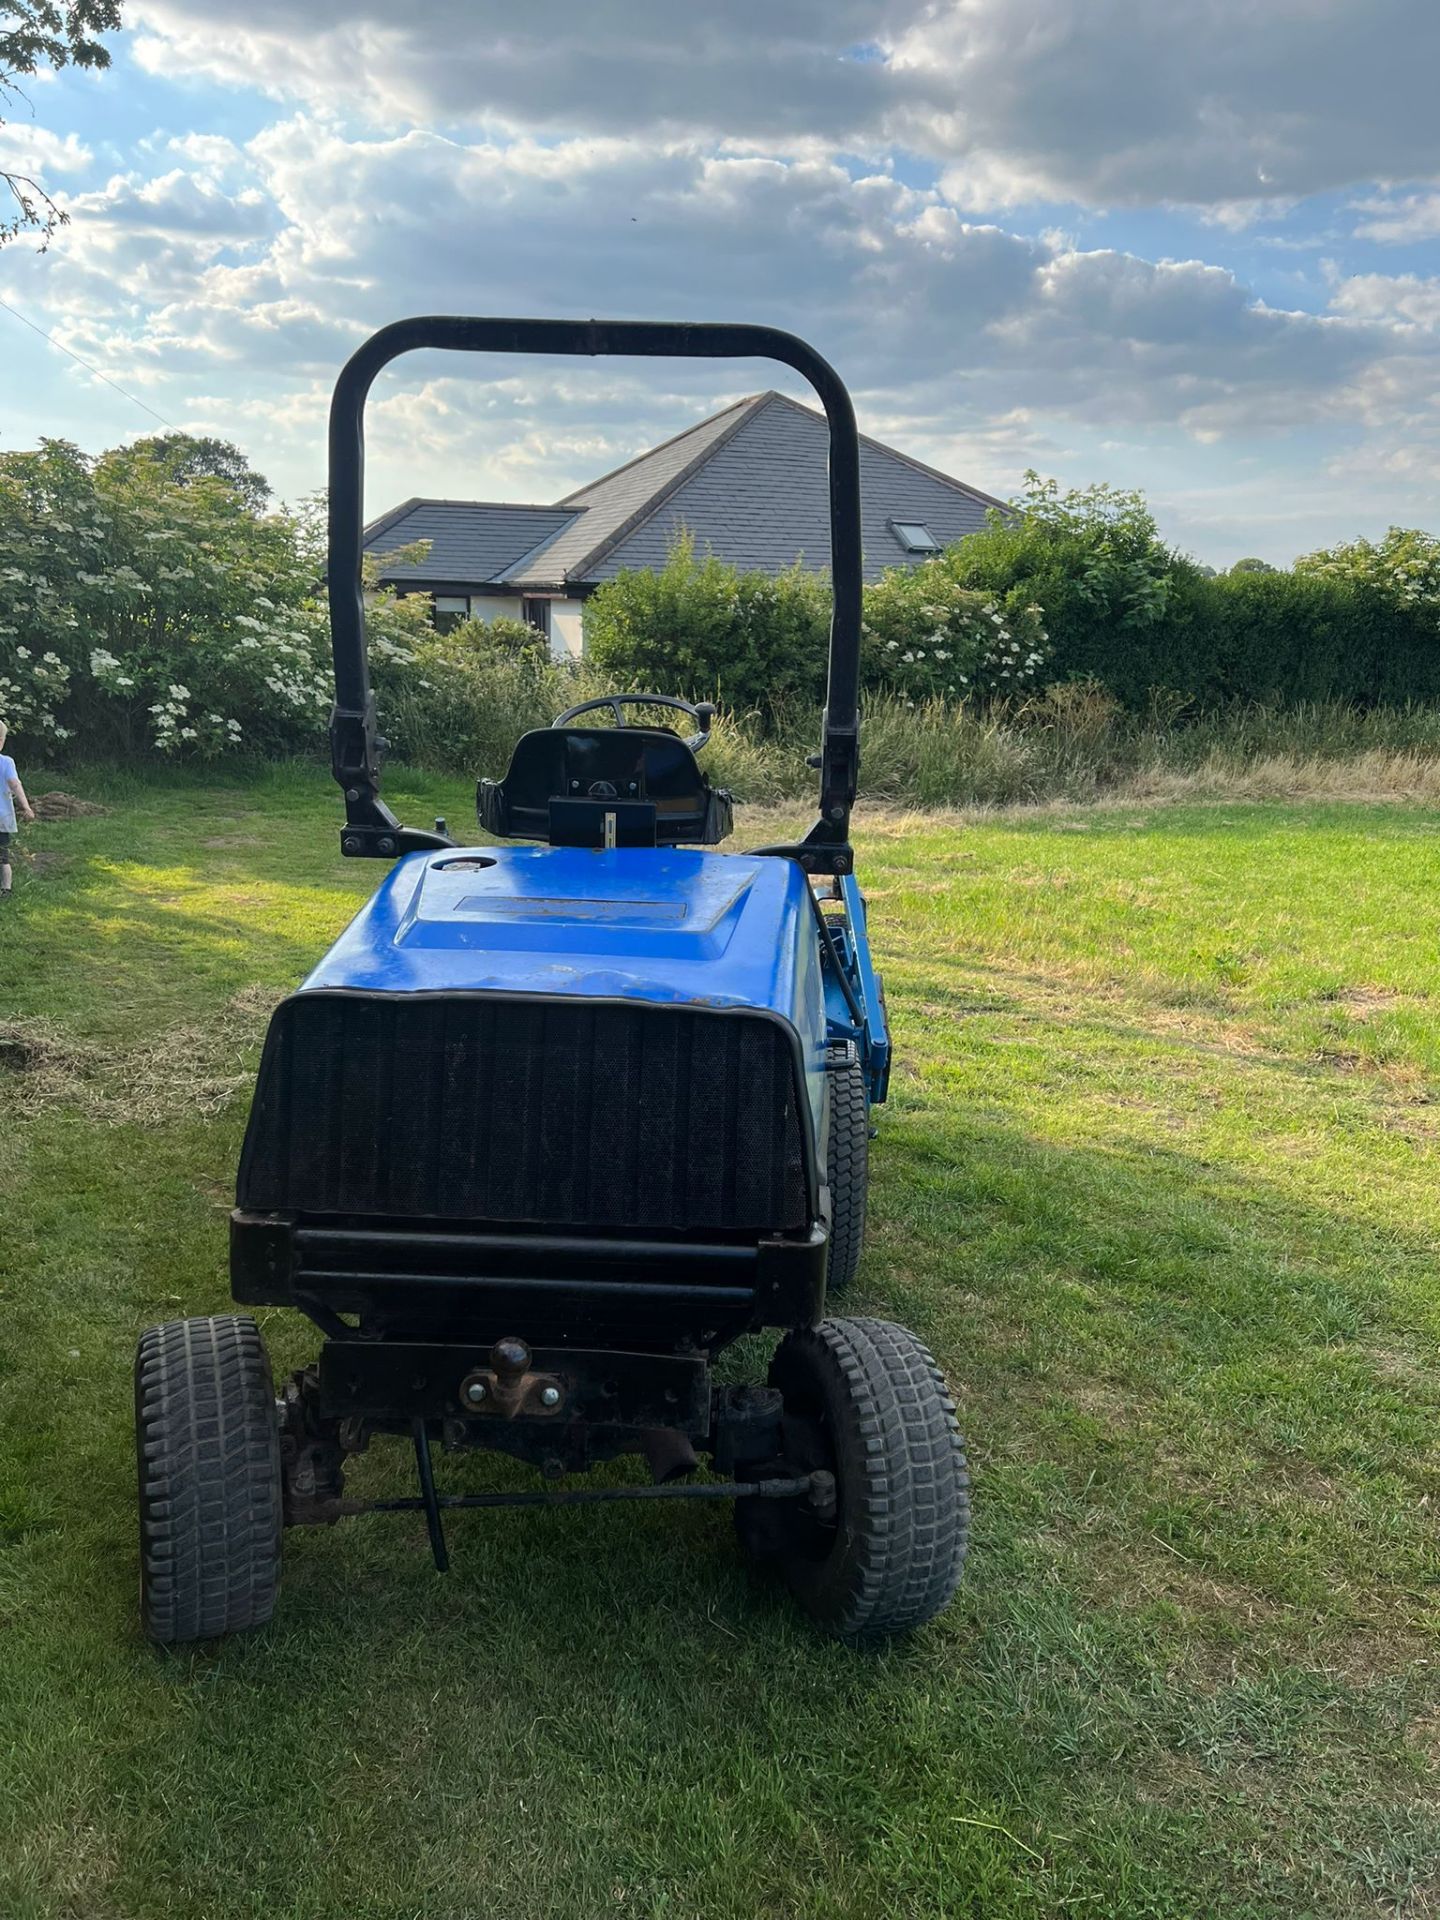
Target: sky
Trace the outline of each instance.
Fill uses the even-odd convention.
[[[0,126],[0,164],[38,174],[71,215],[47,252],[22,239],[1,251],[0,451],[58,435],[93,452],[169,425],[234,440],[290,501],[324,483],[324,415],[336,371],[366,333],[421,311],[768,322],[808,337],[852,386],[862,429],[993,494],[1012,496],[1030,467],[1063,482],[1143,488],[1168,539],[1216,567],[1250,554],[1275,561],[1394,524],[1440,528],[1440,5],[1428,0],[505,0],[129,0],[109,71],[41,76]],[[381,376],[370,401],[367,506],[373,514],[410,495],[549,502],[748,391],[804,388],[768,364],[414,357]]]

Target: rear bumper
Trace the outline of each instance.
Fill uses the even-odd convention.
[[[525,1231],[455,1231],[450,1223],[353,1221],[236,1209],[231,1216],[231,1283],[237,1303],[359,1314],[362,1326],[386,1333],[413,1331],[486,1340],[511,1332],[534,1343],[634,1344],[653,1350],[689,1343],[712,1350],[752,1328],[812,1325],[823,1311],[826,1233],[818,1224],[806,1232],[750,1240],[654,1239]]]

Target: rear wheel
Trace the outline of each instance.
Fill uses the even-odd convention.
[[[827,1154],[827,1175],[832,1213],[827,1256],[826,1291],[837,1294],[849,1286],[855,1277],[864,1243],[868,1188],[869,1106],[864,1077],[856,1049],[851,1045],[832,1051],[829,1064],[830,1115]]]
[[[143,1630],[153,1641],[174,1642],[208,1638],[265,1623],[273,1612],[279,1579],[282,1519],[281,1459],[276,1402],[270,1366],[257,1326],[250,1316],[229,1315],[185,1320],[148,1329],[140,1340],[135,1364],[135,1388]]]
[[[772,1361],[769,1382],[783,1393],[787,1472],[823,1469],[836,1475],[836,1511],[828,1518],[807,1505],[757,1499],[737,1503],[741,1540],[753,1554],[777,1567],[806,1613],[840,1638],[861,1642],[906,1633],[934,1617],[950,1602],[958,1583],[969,1539],[969,1476],[953,1403],[931,1354],[912,1333],[892,1323],[868,1319],[835,1319],[786,1335]]]

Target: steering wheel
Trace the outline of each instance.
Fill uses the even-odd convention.
[[[613,713],[616,728],[627,726],[622,710],[624,705],[660,706],[676,709],[689,715],[697,724],[699,730],[684,742],[690,749],[697,752],[707,744],[717,709],[713,703],[705,702],[694,704],[677,697],[652,693],[614,693],[577,704],[560,714],[552,723],[553,728],[562,727],[581,715],[599,709],[609,708]]]

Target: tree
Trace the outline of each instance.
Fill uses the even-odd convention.
[[[185,485],[201,478],[216,478],[230,487],[247,511],[258,514],[264,511],[272,491],[266,478],[252,468],[246,455],[234,444],[218,438],[194,436],[180,431],[140,438],[127,448],[108,456],[111,460],[130,458],[151,462],[176,484]]]
[[[32,742],[100,758],[149,751],[180,758],[308,751],[321,744],[332,698],[329,632],[309,523],[285,512],[261,516],[244,510],[230,481],[209,472],[177,479],[162,462],[124,446],[93,459],[68,442],[43,440],[34,452],[0,453],[0,716]],[[448,699],[452,713],[475,699],[475,675],[464,676],[436,647],[427,598],[379,591],[367,597],[366,622],[376,694],[385,715],[408,693],[411,718],[420,695]],[[451,688],[431,685],[448,674]]]
[[[1035,605],[1047,639],[1024,650],[1043,651],[1046,679],[1100,679],[1129,704],[1143,706],[1152,687],[1166,684],[1194,694],[1208,691],[1188,670],[1182,680],[1173,671],[1174,639],[1206,585],[1194,563],[1165,544],[1142,494],[1099,484],[1068,491],[1030,471],[1024,489],[1008,510],[991,512],[989,527],[964,539],[946,561],[955,586],[981,592],[1003,613],[1014,635],[1019,617]]]
[[[1236,561],[1229,571],[1234,574],[1270,574],[1278,571],[1275,567],[1261,558],[1250,556]]]
[[[0,103],[13,98],[27,99],[19,80],[43,70],[55,71],[70,65],[95,70],[110,66],[110,54],[97,36],[120,29],[121,0],[69,0],[63,7],[52,0],[0,0]],[[0,216],[0,246],[25,230],[38,232],[42,251],[68,216],[34,178],[0,169],[0,181],[12,196],[8,214]]]
[[[1041,676],[1048,643],[1040,606],[1023,586],[1002,595],[963,585],[959,577],[965,563],[963,541],[917,566],[891,568],[865,587],[862,635],[862,682],[866,688],[898,695],[913,704],[924,699],[1021,694]]]

